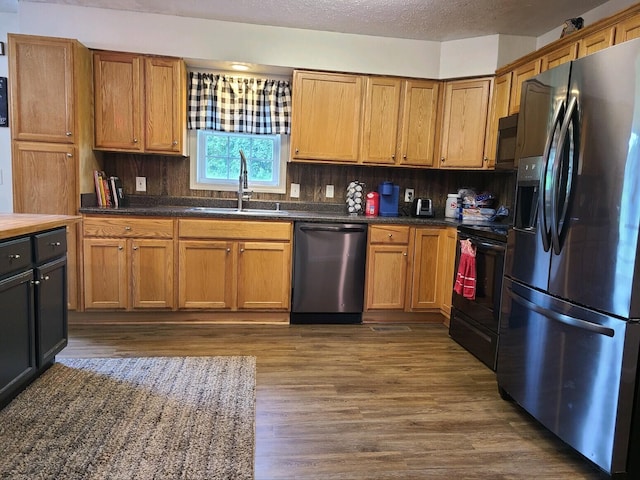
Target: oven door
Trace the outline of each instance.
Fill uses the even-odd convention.
[[[470,300],[454,292],[452,294],[452,308],[449,333],[453,339],[493,370],[496,370],[497,355],[499,332],[499,312],[505,249],[505,244],[495,241],[458,232],[458,240],[470,239],[476,247],[476,295],[474,300]],[[458,269],[460,258],[460,241],[458,241],[456,257],[456,273]]]
[[[497,333],[499,328],[498,323],[505,252],[505,244],[491,240],[458,232],[458,240],[456,255],[456,264],[455,271],[457,272],[460,259],[460,240],[470,239],[476,248],[476,294],[474,300],[470,300],[454,292],[453,291],[452,304],[456,309],[491,331]]]

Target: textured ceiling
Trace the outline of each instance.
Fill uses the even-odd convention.
[[[442,41],[496,34],[539,36],[561,25],[565,19],[578,16],[606,2],[608,0],[27,0],[36,2],[64,4],[173,15],[254,24],[346,33],[424,40]],[[5,5],[17,4],[17,0],[0,0],[0,10]]]

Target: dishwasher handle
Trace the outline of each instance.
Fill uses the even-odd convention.
[[[314,231],[337,232],[366,232],[366,226],[353,226],[331,225],[318,225],[316,226],[307,225],[299,227],[301,231]]]

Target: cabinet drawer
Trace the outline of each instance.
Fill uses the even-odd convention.
[[[35,262],[39,264],[47,260],[63,256],[67,250],[67,243],[66,228],[61,228],[49,232],[37,234],[34,236],[35,240],[34,245],[35,249],[34,252]]]
[[[406,226],[392,225],[372,225],[369,229],[369,243],[376,244],[408,244],[409,238],[409,231],[410,227]]]
[[[25,237],[17,239],[3,242],[0,243],[0,277],[4,276],[10,273],[26,269],[30,267],[32,262],[31,253],[31,237]]]
[[[83,228],[84,236],[97,237],[124,237],[141,238],[145,237],[156,238],[173,238],[173,220],[163,218],[111,217],[105,216],[98,217],[85,217],[83,223]]]
[[[227,239],[262,240],[280,240],[291,241],[292,224],[288,222],[248,221],[192,219],[179,219],[179,236],[182,238],[204,238]]]

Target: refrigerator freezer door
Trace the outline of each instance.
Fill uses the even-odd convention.
[[[608,473],[626,471],[640,333],[640,325],[601,314],[554,298],[505,278],[503,293],[497,375],[499,387],[552,432]]]
[[[630,41],[583,58],[572,63],[569,99],[577,98],[577,120],[576,127],[578,159],[575,180],[569,200],[565,224],[559,229],[566,234],[560,243],[560,253],[552,255],[550,272],[549,293],[617,316],[636,318],[640,317],[640,308],[633,296],[634,285],[638,286],[638,234],[640,223],[640,209],[637,202],[640,189],[640,41]],[[565,192],[559,191],[558,198],[562,198]]]

